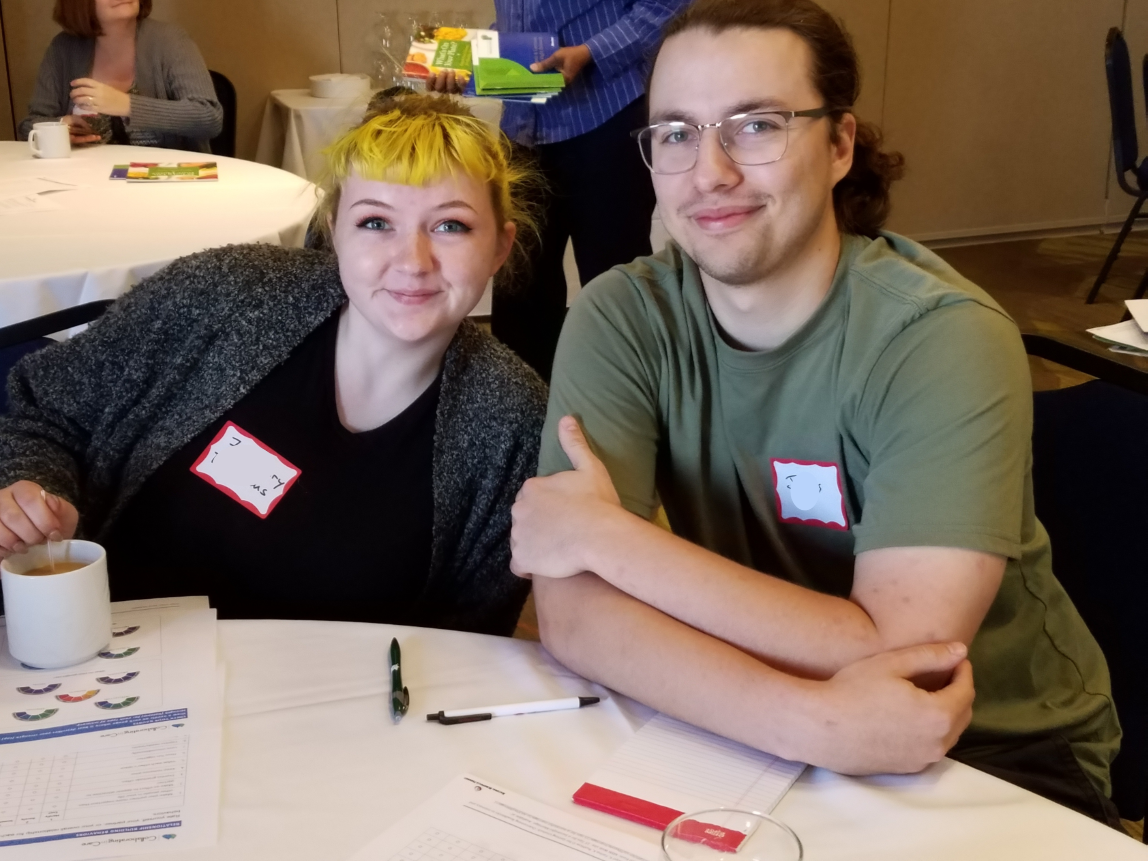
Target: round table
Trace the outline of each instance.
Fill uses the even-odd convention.
[[[115,298],[177,257],[224,244],[258,242],[300,247],[316,202],[313,184],[279,169],[243,160],[172,150],[125,146],[100,146],[74,149],[69,159],[33,159],[26,143],[0,142],[0,181],[45,177],[81,185],[76,189],[48,195],[58,209],[0,217],[0,325],[6,325],[93,300]],[[139,183],[108,179],[114,165],[133,161],[170,162],[208,160],[218,162],[218,182]]]
[[[541,802],[652,842],[658,838],[656,831],[572,804],[569,796],[651,716],[651,710],[589,683],[558,664],[537,643],[449,631],[349,623],[254,621],[220,622],[220,653],[227,667],[220,839],[216,848],[179,853],[186,860],[346,859],[464,771]],[[856,779],[808,768],[774,812],[801,835],[808,859],[819,861],[944,861],[1145,859],[1148,847],[1044,799],[948,759],[917,776]],[[513,717],[452,727],[426,722],[425,714],[444,709],[581,694],[610,695],[602,704],[579,710]],[[387,649],[392,636],[398,636],[403,648],[403,678],[411,693],[411,713],[397,726],[389,720]]]

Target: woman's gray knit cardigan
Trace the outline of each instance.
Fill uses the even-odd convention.
[[[9,377],[10,413],[0,419],[0,488],[26,478],[73,502],[81,513],[80,533],[99,540],[143,483],[161,464],[234,405],[346,301],[334,257],[317,252],[253,245],[222,248],[179,259],[133,289],[82,335],[27,356]],[[510,635],[528,591],[528,583],[509,573],[510,510],[520,485],[535,472],[547,394],[543,382],[505,347],[465,320],[445,353],[433,449],[434,524],[431,569],[413,624]]]
[[[135,85],[139,95],[131,95],[131,116],[125,123],[126,130],[156,133],[160,147],[205,152],[209,152],[208,142],[222,130],[223,111],[218,101],[211,78],[197,46],[183,30],[176,25],[150,19],[139,22],[137,33]],[[72,111],[70,81],[91,75],[95,41],[62,32],[53,38],[41,63],[27,117],[19,124],[18,137],[26,141],[34,123],[59,119]]]

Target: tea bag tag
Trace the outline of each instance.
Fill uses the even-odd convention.
[[[266,518],[291,487],[301,474],[300,470],[262,442],[229,421],[190,468],[192,472],[261,518]]]

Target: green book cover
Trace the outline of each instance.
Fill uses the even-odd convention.
[[[482,57],[475,66],[476,91],[478,95],[519,94],[528,94],[560,91],[564,86],[564,79],[560,73],[533,73],[526,67],[509,59]]]
[[[437,41],[432,62],[432,66],[439,70],[447,69],[471,71],[473,65],[471,45],[469,41],[449,41]]]

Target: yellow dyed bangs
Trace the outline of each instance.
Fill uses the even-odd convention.
[[[506,173],[506,165],[492,131],[484,122],[474,117],[431,112],[413,116],[394,110],[370,119],[344,135],[326,150],[333,181],[342,184],[353,172],[365,179],[405,185],[424,186],[461,173],[483,182],[501,185]]]

